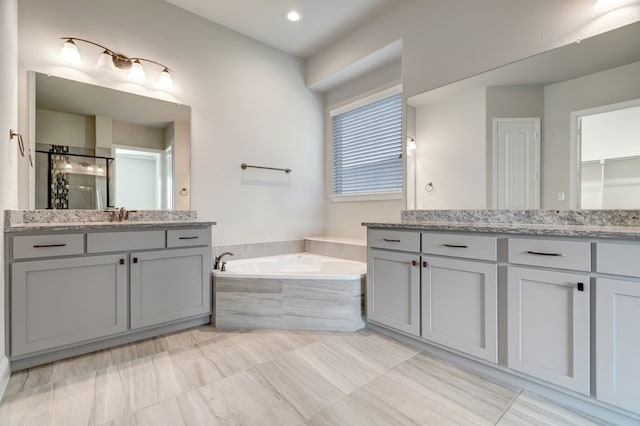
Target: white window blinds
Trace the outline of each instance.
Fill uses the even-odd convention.
[[[356,194],[401,191],[403,182],[402,169],[402,94],[399,93],[337,115],[332,118],[333,162],[333,194]]]

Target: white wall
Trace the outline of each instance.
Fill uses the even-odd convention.
[[[481,1],[459,0],[403,0],[397,8],[367,23],[309,59],[306,77],[308,83],[316,82],[399,39],[403,39],[403,80],[405,96],[409,97],[511,62],[619,27],[640,20],[640,0],[630,0],[615,10],[600,12],[593,11],[594,0],[485,0]]]
[[[0,147],[0,224],[4,229],[4,210],[17,208],[17,149],[15,140],[10,140],[8,136],[8,129],[19,130],[17,107],[18,103],[17,80],[18,47],[17,8],[17,0],[0,0],[0,50],[4,58],[0,66],[0,127],[2,133]],[[8,372],[8,362],[5,356],[5,279],[4,262],[0,262],[0,315],[0,397],[4,389],[3,379]],[[0,259],[4,259],[4,244],[0,244]]]
[[[325,125],[325,195],[328,199],[332,192],[332,130],[329,112],[336,108],[365,97],[374,93],[401,83],[402,66],[401,61],[395,61],[370,72],[356,79],[333,89],[326,94]],[[327,201],[325,235],[366,239],[366,228],[362,226],[362,222],[382,222],[390,220],[400,221],[400,211],[405,207],[402,199],[395,200],[363,201],[343,201],[337,202]]]
[[[417,146],[416,177],[416,209],[480,209],[487,208],[486,157],[486,89],[482,88],[459,94],[453,97],[418,108],[416,114],[416,142]],[[424,188],[430,181],[433,185],[433,192],[427,192]]]
[[[545,87],[545,122],[543,134],[542,165],[542,181],[543,185],[542,204],[546,209],[567,209],[570,205],[570,153],[571,139],[570,118],[571,112],[640,98],[640,86],[637,79],[640,74],[640,62],[635,63],[551,85]],[[564,201],[558,201],[558,192],[564,192],[568,195]]]
[[[74,69],[60,63],[56,57],[61,46],[60,37],[68,35],[89,39],[129,55],[149,58],[165,64],[174,70],[175,100],[192,107],[191,136],[191,207],[197,210],[199,218],[219,222],[214,229],[214,244],[225,244],[295,239],[312,234],[322,234],[324,229],[323,164],[323,100],[306,88],[302,61],[162,1],[152,0],[119,0],[107,1],[59,0],[52,2],[21,0],[19,4],[21,122],[25,123],[27,115],[26,94],[26,73],[31,70],[165,99],[171,98],[151,88],[143,88],[126,82],[118,75],[93,69],[101,50],[85,44],[78,45],[87,65],[82,69]],[[254,170],[241,171],[240,166],[243,162],[260,165],[293,168],[289,176]],[[155,79],[161,70],[145,64],[145,70],[150,80]]]

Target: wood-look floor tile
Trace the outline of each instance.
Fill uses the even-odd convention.
[[[303,418],[307,419],[346,395],[323,376],[321,372],[316,370],[300,356],[294,352],[285,355],[274,361],[262,364],[247,371],[254,379],[283,397]]]
[[[427,397],[437,394],[451,405],[464,407],[489,422],[496,422],[518,393],[518,389],[504,385],[500,385],[435,359],[425,354],[419,354],[388,373],[387,376],[402,384]]]
[[[185,424],[191,426],[212,426],[223,425],[227,424],[223,420],[216,418],[210,407],[209,403],[205,400],[200,391],[196,390],[180,395],[176,398],[181,415]]]
[[[188,347],[197,343],[196,336],[189,330],[178,332],[154,338],[155,343],[163,350],[167,351],[169,350]]]
[[[522,425],[555,425],[578,426],[600,425],[603,424],[594,420],[559,406],[541,398],[526,392],[522,392],[497,424],[501,426]]]
[[[135,420],[137,426],[182,426],[186,425],[183,419],[176,399],[172,398],[136,412],[134,416]]]
[[[16,394],[24,390],[26,381],[29,373],[27,369],[12,373],[5,389],[4,396],[6,398]]]
[[[255,366],[262,362],[262,358],[251,352],[239,344],[240,340],[236,338],[231,338],[218,341],[200,343],[198,346],[206,358],[213,362],[222,374],[226,377]]]
[[[298,425],[304,420],[289,404],[276,393],[267,388],[246,372],[241,372],[198,389],[207,402],[216,418],[226,423],[232,424],[255,425],[265,426],[270,425]]]
[[[493,425],[493,422],[484,418],[457,401],[452,401],[440,392],[427,387],[423,387],[417,382],[408,381],[402,376],[392,371],[380,377],[363,387],[363,390],[370,394],[378,400],[380,404],[386,404],[394,408],[413,421],[418,424],[467,425]],[[470,394],[470,398],[475,397]]]
[[[191,389],[187,379],[167,352],[162,352],[151,356],[134,360],[118,365],[118,370],[127,394],[130,406],[133,412],[178,395]]]
[[[222,373],[215,363],[208,359],[198,346],[194,346],[183,349],[173,349],[169,353],[174,363],[185,378],[191,389],[195,389],[207,384],[212,383],[224,377]]]
[[[48,385],[52,383],[53,364],[51,363],[39,366],[33,367],[28,369],[28,375],[21,390],[34,389],[38,388],[44,385]]]
[[[15,426],[50,425],[51,415],[52,385],[49,384],[35,388],[26,389],[12,396],[3,398],[0,404],[0,418],[4,424]]]
[[[306,346],[294,352],[301,357],[310,365],[319,372],[336,387],[346,394],[353,392],[365,384],[373,380],[380,375],[378,368],[362,361],[362,357],[358,352],[355,356],[340,345],[330,345],[325,342],[319,342]]]
[[[405,426],[417,424],[399,411],[387,404],[383,403],[372,395],[364,391],[357,391],[352,394],[342,399],[325,410],[319,413],[307,421],[305,425],[316,426],[334,425],[339,426],[343,425],[356,426]]]
[[[110,350],[103,350],[87,354],[60,360],[53,363],[52,379],[52,383],[66,380],[75,377],[79,377],[95,371],[109,367],[113,364]]]
[[[116,366],[109,368],[54,383],[53,388],[51,425],[79,425],[100,424],[109,422],[130,412],[126,394]]]

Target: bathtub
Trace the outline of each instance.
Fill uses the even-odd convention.
[[[340,259],[307,253],[300,253],[277,256],[227,261],[225,272],[213,271],[215,310],[215,326],[221,328],[261,328],[354,331],[364,327],[364,295],[366,271],[366,263]]]

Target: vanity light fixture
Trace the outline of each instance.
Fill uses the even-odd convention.
[[[408,137],[407,138],[407,154],[408,156],[412,156],[415,152],[417,150],[417,146],[414,138],[410,136]]]
[[[62,37],[65,42],[58,56],[59,59],[77,65],[82,65],[82,60],[78,51],[75,41],[81,41],[101,48],[103,51],[97,63],[97,67],[113,70],[118,69],[129,70],[129,78],[139,82],[147,82],[146,77],[141,61],[155,64],[163,68],[156,84],[158,88],[168,91],[174,88],[171,76],[172,71],[166,66],[158,62],[144,58],[134,57],[130,57],[116,52],[106,47],[91,41],[74,37]]]
[[[594,6],[594,10],[598,11],[612,8],[623,2],[625,0],[598,0]]]
[[[302,20],[303,16],[301,12],[297,10],[289,10],[285,12],[285,15],[286,19],[292,22],[297,22]]]

